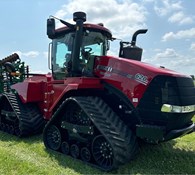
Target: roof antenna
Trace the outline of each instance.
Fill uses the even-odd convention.
[[[61,19],[51,15],[50,17],[54,18],[54,19],[58,20],[63,24],[72,29],[74,29],[74,25],[67,22]]]

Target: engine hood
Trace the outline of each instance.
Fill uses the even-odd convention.
[[[130,73],[131,72],[137,73],[140,72],[148,75],[153,77],[157,75],[165,75],[179,77],[189,77],[190,79],[190,76],[168,69],[162,67],[158,67],[147,63],[134,60],[127,59],[118,57],[110,56],[102,56],[97,58],[96,66],[101,65],[107,66],[111,69],[115,69]]]
[[[179,77],[184,78],[191,79],[191,77],[186,75],[181,74],[177,72],[167,69],[154,66],[153,66],[149,64],[138,61],[122,58],[110,56],[99,56],[101,57],[96,57],[94,70],[94,74],[98,77],[102,79],[102,81],[106,82],[112,85],[124,93],[131,100],[135,107],[136,106],[137,106],[141,99],[144,93],[154,78],[158,76],[173,77]]]

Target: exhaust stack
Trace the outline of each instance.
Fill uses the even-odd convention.
[[[136,46],[136,40],[138,35],[141,34],[145,34],[147,31],[147,29],[141,29],[139,30],[138,30],[134,33],[132,37],[132,41],[130,42],[125,42],[121,41],[120,44],[119,57],[127,58],[130,59],[134,60],[141,61],[143,49],[139,47]]]

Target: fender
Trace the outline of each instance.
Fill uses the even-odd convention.
[[[68,84],[65,88],[61,94],[57,99],[56,101],[55,99],[55,101],[52,105],[49,110],[49,111],[51,114],[54,108],[65,95],[66,94],[71,91],[78,90],[79,86],[79,84],[74,84],[76,83],[72,84]]]
[[[104,86],[104,88],[108,90],[110,94],[111,93],[113,94],[119,99],[121,99],[119,100],[123,102],[122,103],[130,109],[137,120],[140,124],[142,123],[141,118],[138,111],[134,106],[127,96],[124,94],[118,89],[112,85],[106,82],[103,82]]]
[[[44,116],[46,119],[50,119],[55,111],[63,101],[67,98],[71,96],[74,96],[81,95],[80,93],[82,90],[87,91],[90,89],[103,89],[103,86],[100,80],[100,79],[92,77],[70,77],[72,78],[68,78],[63,81],[63,85],[61,82],[61,84],[53,82],[52,85],[53,86],[52,88],[53,94],[49,94],[51,95],[50,100],[52,99],[52,102],[44,108]]]

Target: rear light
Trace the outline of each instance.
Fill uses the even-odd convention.
[[[181,106],[172,105],[168,104],[163,104],[161,108],[161,112],[174,113],[185,113],[194,112],[195,110],[195,105]]]

